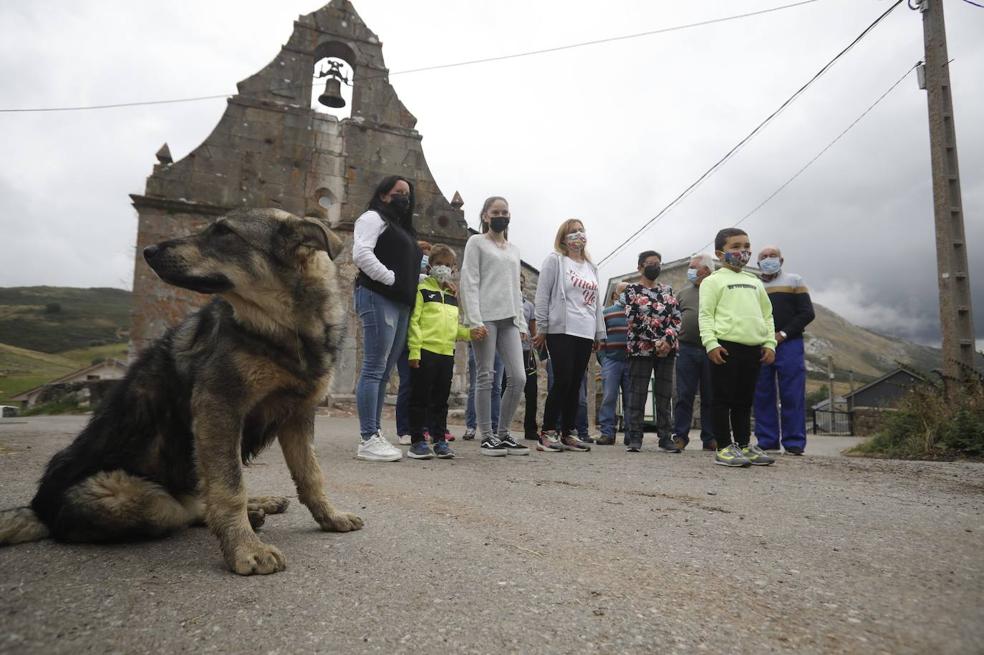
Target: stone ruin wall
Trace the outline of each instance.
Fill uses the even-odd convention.
[[[362,213],[379,179],[396,173],[414,181],[416,197],[415,223],[422,239],[449,244],[461,256],[469,233],[459,201],[452,205],[440,191],[427,165],[413,115],[404,106],[389,83],[379,38],[367,28],[348,0],[335,0],[320,9],[297,19],[289,41],[266,67],[238,84],[238,93],[230,98],[221,119],[206,140],[180,161],[173,162],[165,145],[143,192],[131,196],[138,215],[137,254],[134,273],[134,303],[131,325],[131,358],[208,298],[162,283],[138,254],[149,244],[193,233],[230,210],[243,207],[276,207],[298,215],[318,217],[327,222],[348,245],[337,260],[343,302],[348,308],[347,332],[331,393],[338,398],[353,394],[361,355],[361,329],[352,309],[352,291],[356,270],[350,258],[354,221]],[[342,119],[310,109],[316,64],[327,56],[342,59],[351,67],[353,80],[350,118]],[[466,359],[460,346],[454,389],[459,392],[465,389]],[[530,288],[535,288],[536,274],[527,270]]]

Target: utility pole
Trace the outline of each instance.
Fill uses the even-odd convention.
[[[834,402],[835,397],[834,386],[834,372],[833,367],[832,358],[829,354],[827,357],[828,383],[828,389],[832,422],[833,420],[833,413],[836,409]]]
[[[942,0],[917,0],[916,4],[923,17],[925,57],[923,80],[927,92],[938,272],[939,304],[942,339],[944,385],[947,398],[952,401],[962,381],[967,381],[974,370],[975,346],[967,249],[965,237],[954,121]]]

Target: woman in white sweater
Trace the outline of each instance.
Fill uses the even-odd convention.
[[[477,364],[476,413],[478,426],[482,439],[480,453],[492,456],[529,455],[529,448],[513,440],[509,433],[509,427],[523,392],[522,385],[509,385],[501,401],[497,436],[492,430],[490,389],[492,385],[494,359],[497,351],[503,363],[506,376],[511,380],[525,380],[525,369],[521,342],[529,336],[523,313],[520,286],[520,256],[518,247],[509,242],[507,229],[511,219],[508,203],[503,197],[493,196],[486,200],[480,213],[481,233],[470,237],[466,244],[460,276],[460,299],[464,325],[470,328],[484,328],[473,344]]]

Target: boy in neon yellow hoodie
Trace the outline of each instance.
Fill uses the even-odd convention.
[[[742,270],[751,258],[751,246],[748,234],[737,228],[724,228],[715,237],[715,254],[724,265],[705,279],[700,286],[698,318],[701,340],[711,362],[712,409],[713,427],[720,448],[715,457],[715,464],[737,467],[772,464],[775,460],[759,448],[750,444],[751,411],[760,365],[774,362],[776,344],[771,302],[761,280],[751,273]]]
[[[456,455],[445,440],[449,396],[453,373],[455,341],[469,340],[485,330],[481,327],[471,330],[459,324],[458,302],[451,281],[456,261],[455,251],[443,244],[434,244],[431,248],[427,269],[428,274],[418,285],[415,306],[409,321],[408,340],[411,392],[409,404],[409,420],[412,442],[407,454],[411,459],[452,458]],[[433,452],[428,445],[423,435],[426,426],[433,440]]]

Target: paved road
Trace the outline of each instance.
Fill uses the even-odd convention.
[[[846,440],[815,441],[807,458],[783,457],[775,467],[733,470],[715,466],[704,452],[626,454],[621,448],[598,447],[592,452],[493,459],[479,456],[476,444],[455,442],[463,456],[456,460],[370,464],[354,460],[356,421],[322,417],[317,424],[317,448],[335,504],[363,515],[367,527],[352,534],[321,534],[303,507],[293,503],[285,515],[269,517],[260,536],[284,550],[289,568],[275,576],[240,578],[224,570],[217,547],[205,529],[192,529],[159,542],[110,546],[62,545],[49,541],[0,549],[0,653],[207,652],[306,653],[310,652],[617,653],[687,652],[732,653],[984,653],[984,465],[863,460],[833,456]],[[26,503],[46,459],[79,429],[80,418],[52,417],[0,424],[0,507]],[[246,472],[251,493],[293,494],[282,456],[274,448]]]

